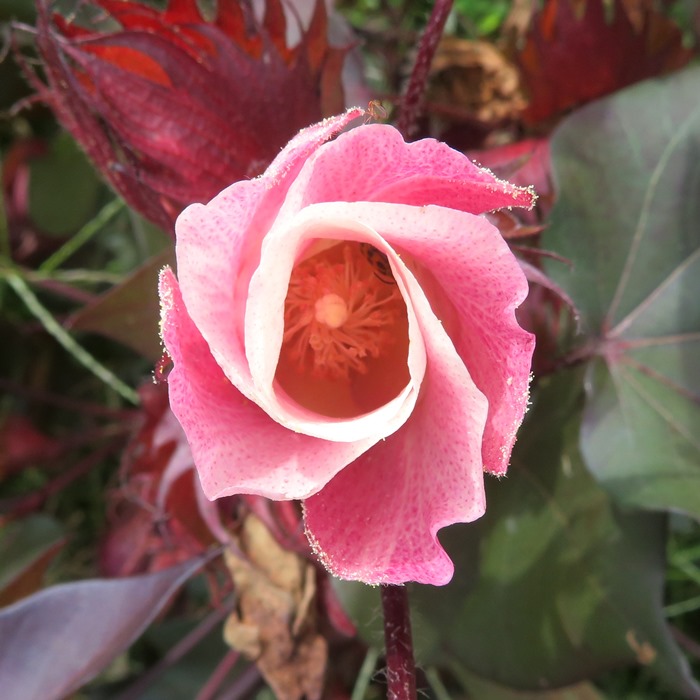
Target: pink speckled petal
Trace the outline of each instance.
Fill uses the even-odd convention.
[[[206,343],[197,330],[184,307],[177,282],[171,270],[166,268],[161,274],[159,291],[162,305],[161,334],[175,366],[168,377],[169,393],[171,407],[186,433],[205,494],[211,499],[239,493],[256,494],[279,500],[307,497],[322,488],[335,474],[369,447],[371,442],[340,443],[324,441],[295,433],[276,423],[258,406],[246,398],[230,383],[212,357]]]
[[[433,139],[427,139],[407,144],[397,130],[387,125],[367,125],[344,134],[319,149],[303,168],[290,191],[282,211],[285,216],[313,203],[337,201],[374,201],[420,205],[434,204],[477,214],[498,208],[516,206],[531,207],[535,199],[534,192],[499,180],[491,173],[478,167],[462,154]]]
[[[535,338],[517,324],[514,311],[529,293],[527,281],[518,263],[497,229],[483,218],[441,207],[416,207],[378,203],[329,203],[308,207],[303,214],[310,217],[326,216],[345,217],[372,227],[391,245],[399,248],[421,264],[415,271],[421,286],[428,296],[474,381],[489,400],[489,417],[484,435],[483,464],[487,472],[505,474],[516,434],[527,407],[529,374]]]
[[[178,265],[178,278],[183,299],[189,315],[209,345],[212,353],[230,381],[246,394],[250,396],[250,375],[245,358],[243,342],[243,318],[247,289],[246,283],[234,284],[239,275],[246,274],[242,269],[253,263],[254,251],[249,251],[250,262],[246,260],[246,232],[265,191],[264,183],[260,180],[237,183],[223,192],[209,205],[192,204],[181,214],[176,223],[176,250]]]
[[[358,107],[302,130],[281,152],[262,176],[254,180],[234,183],[205,205],[195,204],[187,208],[176,221],[178,275],[185,307],[210,348],[212,354],[231,382],[248,397],[254,398],[256,392],[252,386],[243,345],[243,323],[250,279],[259,260],[262,240],[272,224],[287,193],[289,186],[305,162],[318,147],[363,112]]]
[[[480,517],[485,509],[481,452],[481,442],[488,409],[487,400],[476,387],[442,327],[419,288],[412,285],[411,299],[419,319],[428,354],[428,365],[419,401],[407,423],[390,437],[376,445],[341,472],[319,493],[304,502],[307,533],[314,549],[326,567],[338,577],[375,584],[414,581],[436,585],[446,584],[452,577],[454,566],[435,536],[439,528],[458,522],[470,522]]]

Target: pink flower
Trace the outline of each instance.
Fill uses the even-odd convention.
[[[518,326],[513,312],[528,293],[524,274],[497,230],[478,214],[505,206],[531,206],[534,194],[495,179],[461,154],[431,139],[406,144],[394,127],[365,124],[324,143],[363,111],[355,109],[299,132],[260,178],[234,183],[206,205],[191,205],[176,222],[179,284],[169,268],[161,273],[162,337],[175,365],[168,379],[171,405],[189,440],[204,491],[210,499],[244,492],[279,500],[303,499],[308,538],[328,570],[341,577],[372,583],[398,583],[410,580],[441,585],[451,579],[454,566],[436,538],[437,530],[452,523],[473,521],[484,513],[483,471],[503,475],[526,406],[533,337]]]

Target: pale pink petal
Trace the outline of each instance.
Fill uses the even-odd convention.
[[[173,485],[187,471],[192,471],[193,487],[200,516],[214,537],[223,544],[230,544],[232,540],[231,534],[227,531],[222,522],[216,504],[206,498],[196,473],[192,452],[182,428],[171,410],[167,410],[159,422],[153,437],[153,447],[157,449],[169,443],[175,443],[175,448],[161,477],[156,497],[156,505],[159,510],[165,511],[167,498]]]
[[[174,443],[175,447],[170,457],[161,477],[156,498],[156,504],[159,509],[164,510],[167,498],[174,483],[188,470],[194,470],[194,464],[190,448],[183,430],[172,411],[166,410],[159,422],[153,436],[153,446],[156,450],[169,443]]]
[[[237,182],[219,194],[208,205],[193,204],[181,214],[176,223],[178,276],[185,305],[190,316],[209,345],[212,353],[228,378],[247,396],[254,397],[243,345],[243,322],[250,278],[259,260],[261,243],[276,216],[290,184],[308,158],[320,145],[361,114],[362,110],[356,108],[303,130],[287,145],[262,176],[254,180]]]
[[[453,573],[453,564],[435,536],[439,528],[458,522],[470,522],[481,516],[485,509],[481,447],[482,436],[488,409],[487,400],[475,385],[415,280],[409,291],[427,347],[428,365],[419,400],[410,418],[400,430],[376,445],[341,472],[321,491],[304,502],[307,533],[314,549],[326,568],[339,577],[371,583],[402,583],[410,580],[437,585],[448,583]]]
[[[320,489],[340,470],[370,446],[372,442],[341,443],[325,441],[295,433],[274,422],[259,406],[248,399],[231,384],[212,357],[206,343],[197,330],[184,307],[177,282],[171,270],[166,268],[161,274],[159,291],[162,305],[161,333],[174,365],[168,379],[171,408],[186,433],[205,494],[211,499],[239,493],[256,494],[279,500],[307,497]]]
[[[535,338],[517,324],[514,311],[529,293],[527,281],[518,263],[497,229],[483,218],[441,207],[415,207],[381,203],[341,203],[318,204],[306,208],[299,218],[348,218],[373,228],[390,244],[417,261],[416,274],[435,311],[443,322],[458,352],[474,381],[489,400],[489,416],[483,441],[483,466],[488,471],[499,475],[506,471],[517,430],[527,409],[529,373]]]
[[[209,500],[203,490],[198,475],[193,473],[193,487],[195,494],[199,514],[213,536],[222,544],[224,544],[231,548],[237,553],[238,546],[234,540],[230,531],[227,529],[222,520],[218,505],[215,501]]]
[[[516,206],[531,207],[535,198],[533,192],[499,180],[491,173],[478,167],[462,154],[433,139],[427,139],[407,144],[397,130],[387,125],[368,125],[341,135],[334,141],[323,146],[309,159],[291,188],[282,211],[283,217],[314,203],[337,201],[375,201],[421,205],[435,204],[473,213],[481,213],[498,208]]]
[[[405,423],[414,407],[425,371],[426,360],[424,344],[412,308],[408,304],[409,338],[408,368],[411,380],[398,396],[380,408],[352,419],[332,420],[307,410],[288,399],[273,383],[283,338],[283,313],[288,281],[299,253],[307,241],[319,238],[366,241],[382,250],[387,246],[375,231],[354,221],[333,217],[310,218],[301,214],[302,222],[298,226],[293,218],[275,227],[266,237],[259,266],[251,279],[245,323],[246,354],[256,390],[256,400],[277,422],[292,430],[324,439],[342,441],[371,440],[375,442],[388,436]],[[387,253],[394,255],[392,249],[386,249]]]

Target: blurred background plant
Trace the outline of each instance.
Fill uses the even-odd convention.
[[[257,174],[296,130],[359,99],[375,99],[391,122],[432,5],[428,0],[341,0],[336,4],[204,3],[171,0],[168,6],[106,0],[52,6],[17,0],[0,4],[4,48],[0,71],[2,206],[0,223],[0,584],[0,664],[5,698],[132,698],[331,697],[374,698],[383,695],[379,601],[373,588],[331,582],[307,549],[296,504],[272,504],[257,498],[229,498],[210,505],[199,493],[186,443],[169,409],[163,383],[168,370],[157,335],[156,274],[173,256],[173,220],[186,203],[204,200],[233,180]],[[454,582],[442,589],[412,588],[420,687],[436,698],[697,698],[700,651],[700,366],[700,231],[700,72],[696,58],[700,11],[694,0],[547,0],[539,6],[525,0],[456,0],[433,64],[417,136],[437,136],[518,184],[534,184],[541,197],[536,211],[493,215],[533,283],[520,318],[538,334],[532,409],[521,432],[508,480],[489,483],[487,516],[473,525],[452,527],[441,536],[458,566]]]

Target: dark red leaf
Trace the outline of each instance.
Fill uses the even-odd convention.
[[[114,580],[91,580],[54,586],[0,611],[0,639],[5,640],[0,655],[0,673],[3,700],[59,700],[80,687],[103,669],[141,634],[179,587],[201,567],[206,559],[198,558],[155,574]]]
[[[693,53],[682,46],[682,33],[673,22],[646,5],[639,8],[638,23],[633,23],[626,11],[622,0],[614,0],[611,21],[606,20],[607,3],[600,0],[547,0],[542,9],[533,15],[525,46],[517,57],[531,101],[523,116],[528,123],[538,122],[644,79],[678,69],[688,63]],[[582,15],[576,11],[583,5]]]
[[[197,495],[198,484],[190,451],[183,432],[169,408],[165,388],[148,384],[141,389],[144,409],[142,423],[126,448],[121,469],[121,485],[110,494],[107,532],[100,549],[100,569],[109,576],[128,576],[147,571],[155,571],[190,558],[216,541]]]
[[[491,170],[499,177],[525,187],[532,186],[539,197],[548,196],[551,192],[552,188],[551,184],[549,143],[548,139],[526,139],[513,143],[488,149],[468,152],[468,156],[483,166]]]
[[[538,284],[553,293],[571,309],[575,317],[578,318],[578,312],[573,301],[563,288],[555,282],[540,269],[525,260],[519,259],[518,261],[529,282]]]
[[[39,461],[48,461],[58,455],[61,450],[61,445],[58,441],[40,432],[28,418],[18,414],[9,414],[0,427],[0,480],[7,475],[20,471],[27,466]]]

